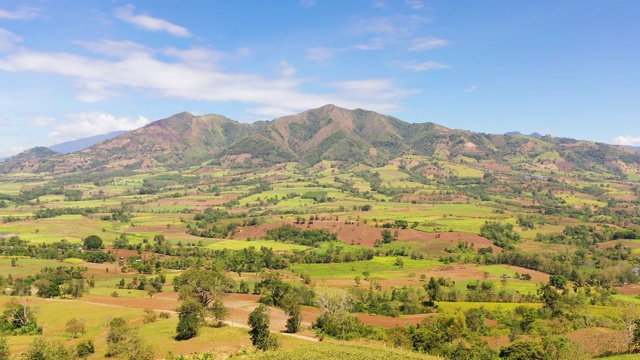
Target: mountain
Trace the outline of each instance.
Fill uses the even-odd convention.
[[[46,167],[47,160],[53,158],[60,156],[61,154],[46,147],[36,147],[22,152],[5,160],[4,162],[0,164],[0,168],[4,173],[15,172],[49,172],[54,170],[53,167],[47,168]]]
[[[508,136],[527,136],[537,138],[542,138],[543,136],[537,132],[532,133],[528,135],[525,135],[521,133],[518,131],[511,131],[513,132],[508,132],[503,135]]]
[[[108,140],[116,137],[122,134],[126,133],[126,131],[117,131],[106,134],[98,135],[62,143],[51,146],[48,148],[59,153],[65,154],[74,152],[82,150],[87,148],[99,142],[104,140]]]
[[[0,162],[4,162],[6,160],[10,158],[11,157],[2,157],[1,159],[0,157]]]
[[[486,134],[450,129],[434,123],[408,123],[393,117],[361,109],[350,110],[330,105],[297,114],[251,124],[240,123],[220,115],[195,116],[185,112],[152,123],[109,140],[104,140],[84,150],[66,155],[54,153],[51,157],[32,159],[25,168],[32,172],[52,171],[56,173],[103,170],[147,170],[155,167],[176,168],[205,164],[242,167],[265,166],[286,162],[297,162],[304,166],[311,166],[323,160],[334,161],[342,166],[361,164],[372,166],[384,166],[404,154],[413,154],[423,159],[411,165],[410,171],[428,174],[441,162],[466,165],[482,171],[497,171],[529,174],[539,172],[549,173],[553,171],[568,172],[588,171],[609,176],[617,176],[640,171],[640,153],[625,147],[549,136],[540,137],[535,133],[529,136]],[[0,164],[0,172],[15,172],[16,167]]]

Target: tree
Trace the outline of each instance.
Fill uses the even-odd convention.
[[[102,240],[99,236],[95,235],[91,235],[84,239],[84,249],[89,250],[97,250],[101,248],[102,246],[103,241]]]
[[[175,278],[173,282],[175,290],[179,292],[179,299],[184,300],[190,298],[195,300],[201,304],[207,310],[211,303],[222,296],[223,292],[233,292],[236,286],[234,281],[221,272],[210,270],[191,269],[186,271],[181,275]]]
[[[202,304],[192,299],[186,299],[178,309],[179,315],[179,321],[175,331],[177,332],[176,339],[178,340],[186,340],[197,336],[202,323],[204,320],[204,308]]]
[[[387,244],[392,242],[394,240],[393,237],[393,236],[390,230],[382,230],[381,234],[383,242],[383,243]]]
[[[223,320],[227,319],[229,315],[229,311],[222,301],[218,299],[212,303],[210,307],[209,312],[214,322],[214,326],[218,327],[223,325]]]
[[[269,330],[270,319],[269,314],[270,310],[266,305],[262,304],[250,313],[248,323],[250,327],[250,331],[249,332],[251,337],[252,343],[257,349],[267,351],[265,350],[274,349],[278,347],[277,338],[273,337]]]
[[[121,360],[153,360],[155,355],[152,347],[145,343],[135,329],[131,329],[123,318],[118,317],[111,320],[108,325],[107,340],[107,357],[114,357]]]
[[[123,350],[121,343],[125,342],[129,335],[130,331],[129,327],[125,320],[120,317],[116,317],[111,320],[108,324],[107,339],[106,337],[107,345],[107,350],[106,357],[117,357]]]
[[[5,337],[0,337],[0,360],[9,360],[10,356],[10,353],[8,345]]]
[[[70,348],[68,348],[60,342],[49,342],[41,337],[37,337],[31,344],[25,353],[23,353],[21,359],[26,360],[73,360],[75,357],[75,352]]]
[[[560,294],[553,287],[548,284],[543,284],[538,290],[538,295],[540,295],[542,300],[544,304],[544,308],[550,309],[552,316],[557,315],[561,313],[561,302],[562,298]]]
[[[66,324],[66,326],[65,331],[71,334],[73,338],[75,338],[80,334],[84,334],[85,332],[85,322],[84,320],[80,320],[76,318],[71,318]]]
[[[289,313],[289,317],[286,323],[286,333],[296,333],[300,331],[302,318],[301,306],[294,306]]]
[[[429,301],[433,303],[434,302],[440,299],[440,286],[434,277],[430,277],[430,279],[428,283],[425,287],[427,291],[427,293],[429,297]]]
[[[501,348],[499,355],[501,359],[510,360],[545,360],[545,354],[542,347],[540,343],[530,340],[526,340],[524,341],[518,341],[511,344],[507,346]]]
[[[565,276],[561,275],[551,275],[549,279],[549,284],[554,287],[558,289],[564,289],[566,284],[568,280]]]
[[[316,305],[322,309],[322,311],[331,315],[340,312],[346,311],[350,309],[354,300],[352,296],[343,289],[333,288],[316,288],[315,292],[316,294]]]
[[[179,298],[185,301],[190,299],[200,304],[202,315],[199,321],[204,321],[205,313],[210,312],[217,324],[227,316],[228,311],[222,302],[221,298],[224,292],[233,292],[236,287],[235,282],[225,274],[219,271],[209,270],[191,269],[176,277],[173,282],[175,290],[179,292]],[[192,333],[196,324],[195,319],[191,316],[186,316],[181,328],[185,337]],[[194,313],[190,309],[188,313]],[[194,306],[190,303],[189,308]]]
[[[78,357],[82,358],[86,358],[95,352],[95,348],[93,343],[90,339],[85,341],[81,342],[77,345],[76,349],[76,353]]]
[[[13,298],[6,303],[4,313],[3,311],[4,321],[11,330],[24,334],[29,333],[41,333],[42,329],[37,324],[36,311],[26,303],[23,304],[19,302],[14,298]]]

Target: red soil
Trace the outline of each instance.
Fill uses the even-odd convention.
[[[265,236],[268,230],[274,229],[285,224],[291,224],[302,229],[326,229],[333,233],[337,233],[339,240],[346,243],[360,245],[369,247],[373,247],[376,239],[381,239],[381,232],[386,229],[373,227],[362,224],[346,224],[342,221],[315,221],[311,224],[308,223],[295,225],[293,221],[284,221],[259,225],[254,227],[243,227],[236,233],[235,238],[241,239],[252,238],[261,238]],[[476,248],[492,246],[495,253],[501,252],[501,248],[494,246],[491,241],[476,234],[457,232],[429,233],[411,229],[389,229],[394,233],[398,230],[398,239],[413,242],[422,243],[437,239],[456,243],[460,240],[466,240]]]

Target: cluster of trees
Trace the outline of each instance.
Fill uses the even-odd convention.
[[[236,285],[234,281],[221,271],[211,270],[191,269],[174,278],[173,283],[175,291],[179,292],[179,299],[183,301],[182,305],[178,308],[179,320],[176,330],[176,339],[181,340],[185,340],[197,336],[202,325],[206,323],[207,317],[211,317],[213,321],[212,325],[217,326],[221,326],[223,321],[228,315],[228,311],[222,302],[222,293],[235,291]]]
[[[4,238],[0,239],[0,255],[7,256],[22,256],[41,259],[52,259],[61,260],[69,258],[79,258],[92,263],[98,263],[111,262],[115,260],[115,255],[101,251],[90,250],[82,251],[83,248],[88,249],[86,244],[84,245],[76,243],[72,243],[64,239],[58,242],[49,243],[33,244],[21,239],[17,236],[13,236],[7,239]],[[91,235],[89,238],[95,237]],[[102,241],[100,238],[100,245]]]
[[[337,234],[331,233],[327,230],[323,229],[317,230],[304,230],[290,224],[286,224],[274,229],[268,230],[265,238],[277,241],[284,242],[293,243],[308,246],[316,247],[319,243],[337,241]]]
[[[486,221],[480,229],[480,235],[492,241],[497,246],[509,250],[514,250],[514,244],[520,242],[520,234],[513,230],[514,226],[509,223],[503,224],[499,222],[490,222]]]
[[[24,303],[20,302],[14,298],[11,298],[5,305],[5,309],[0,320],[0,334],[20,335],[21,334],[38,334],[42,333],[42,327],[38,325],[36,310],[30,306],[29,306],[27,302]]]

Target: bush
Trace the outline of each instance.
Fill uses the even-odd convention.
[[[158,317],[158,315],[154,310],[150,309],[144,309],[144,312],[145,314],[143,318],[143,323],[145,324],[152,323],[156,321]]]
[[[82,358],[86,358],[95,352],[94,344],[91,340],[87,340],[79,343],[76,348],[76,353],[78,357]]]

